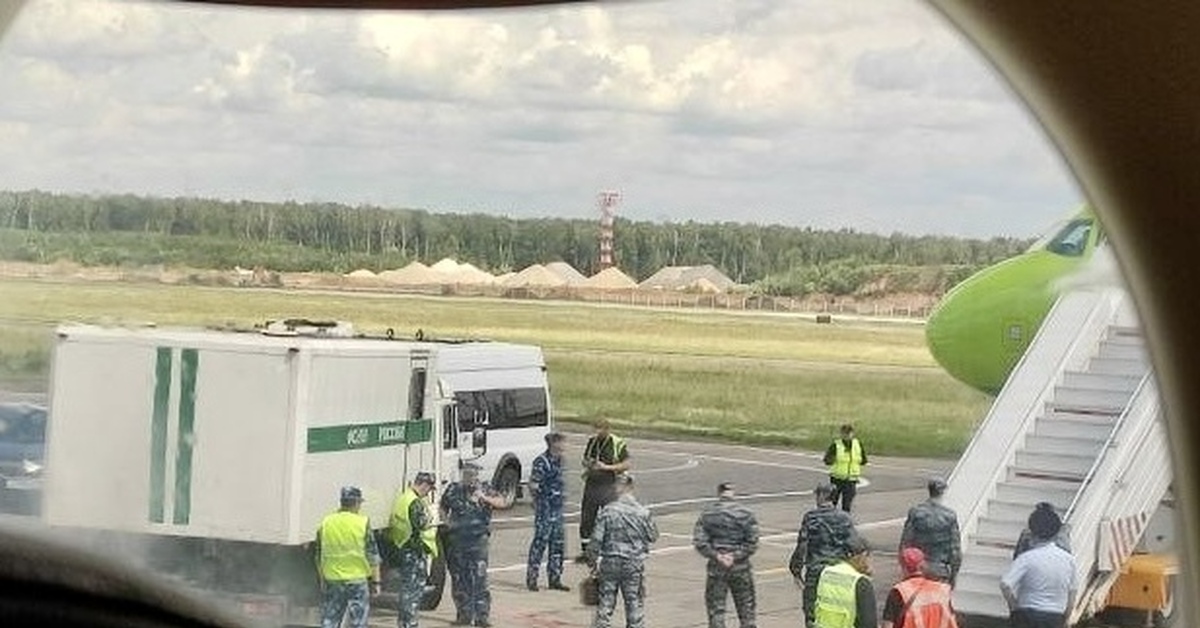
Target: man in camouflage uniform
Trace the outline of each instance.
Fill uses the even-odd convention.
[[[832,500],[834,488],[831,484],[821,483],[813,490],[817,507],[805,513],[800,524],[797,543],[789,562],[789,569],[798,584],[803,587],[802,605],[806,626],[812,628],[815,620],[814,609],[821,570],[846,558],[849,554],[851,541],[858,536],[853,521],[848,513],[837,508]]]
[[[941,502],[947,483],[940,478],[932,478],[927,485],[929,499],[909,509],[899,545],[900,552],[909,547],[921,549],[925,556],[927,576],[953,584],[962,562],[960,534],[956,513]]]
[[[652,544],[658,539],[658,531],[649,510],[637,502],[633,494],[633,478],[625,472],[616,476],[617,499],[604,506],[599,512],[587,550],[587,559],[596,574],[598,587],[598,603],[592,628],[609,628],[619,590],[624,602],[627,628],[644,628],[644,562]]]
[[[718,500],[705,508],[694,526],[693,544],[699,553],[708,559],[705,598],[709,628],[725,628],[725,608],[727,595],[731,592],[741,628],[755,628],[755,592],[752,568],[749,559],[757,550],[759,537],[758,526],[755,516],[748,508],[734,500],[734,486],[726,481],[718,486]]]
[[[436,480],[433,474],[428,472],[419,472],[411,484],[398,495],[392,510],[388,536],[397,548],[397,562],[400,579],[398,599],[398,623],[400,628],[418,628],[418,610],[428,575],[427,566],[427,556],[436,556],[437,550],[435,535],[434,519],[424,498],[435,488]]]
[[[487,483],[479,480],[480,467],[472,463],[462,465],[461,481],[450,484],[441,500],[441,511],[447,527],[447,568],[451,576],[452,594],[457,613],[453,625],[489,626],[490,600],[487,577],[488,561],[488,546],[492,510],[506,508],[511,505]]]
[[[564,591],[571,589],[562,582],[565,545],[565,527],[563,515],[565,488],[563,472],[563,456],[565,445],[565,436],[557,431],[545,435],[547,450],[533,460],[529,484],[532,494],[535,513],[535,530],[528,554],[526,578],[527,588],[532,591],[538,590],[538,576],[542,555],[546,553],[548,589]]]
[[[358,487],[342,487],[340,497],[340,510],[325,517],[317,531],[315,543],[317,566],[322,588],[321,613],[321,628],[340,628],[344,623],[350,628],[366,628],[370,605],[370,596],[380,592],[380,555],[368,518],[360,513],[363,496]]]

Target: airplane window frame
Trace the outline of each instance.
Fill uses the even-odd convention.
[[[1200,146],[1184,123],[1194,120],[1195,102],[1200,99],[1195,76],[1182,78],[1168,89],[1150,89],[1157,79],[1138,64],[1164,63],[1164,59],[1199,58],[1200,5],[1176,0],[1149,6],[1138,3],[982,3],[965,0],[930,0],[952,24],[998,67],[1074,168],[1081,185],[1097,202],[1098,212],[1124,256],[1119,261],[1145,321],[1153,360],[1161,378],[1177,479],[1182,485],[1184,574],[1196,574],[1196,485],[1200,459],[1187,450],[1194,427],[1186,420],[1200,414],[1200,391],[1194,357],[1200,349],[1200,334],[1195,334],[1195,270],[1188,261],[1200,223],[1178,200],[1200,198],[1200,178],[1193,176],[1200,164]],[[364,0],[340,3],[343,8],[442,8],[539,2],[440,2]],[[1142,106],[1161,115],[1140,116],[1145,125],[1127,124],[1116,104],[1130,111]],[[1197,595],[1194,581],[1179,597],[1185,603],[1183,625],[1188,625]],[[282,2],[261,1],[263,5],[320,6],[322,2]],[[1101,76],[1080,68],[1081,54]],[[1174,218],[1169,229],[1163,230],[1165,213]],[[1105,85],[1104,73],[1122,85]],[[1140,136],[1142,141],[1121,138],[1126,132]],[[1108,45],[1094,45],[1093,36]]]

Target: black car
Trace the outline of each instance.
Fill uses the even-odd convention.
[[[36,515],[40,502],[41,472],[44,461],[47,409],[43,406],[27,403],[0,403],[0,513]]]

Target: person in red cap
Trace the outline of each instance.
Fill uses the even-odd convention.
[[[881,617],[880,628],[958,628],[951,604],[951,588],[949,584],[939,579],[927,577],[924,551],[915,547],[907,547],[900,552],[900,563],[904,578],[889,591]]]

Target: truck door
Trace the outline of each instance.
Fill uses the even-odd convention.
[[[455,392],[453,396],[457,448],[460,459],[465,461],[478,459],[487,453],[487,441],[489,421],[489,411],[486,401],[479,392]]]
[[[477,460],[487,452],[487,423],[486,410],[481,410],[471,403],[470,395],[455,395],[448,383],[443,380],[438,383],[441,394],[440,404],[442,459],[445,469],[458,469],[461,461]]]

